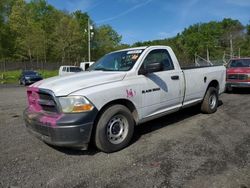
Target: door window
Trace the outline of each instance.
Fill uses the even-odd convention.
[[[159,63],[161,63],[164,71],[169,70],[173,70],[174,68],[174,66],[170,56],[167,50],[163,49],[155,49],[157,50],[152,50],[147,56],[144,60],[144,61],[141,68],[143,68],[145,69],[148,64]]]

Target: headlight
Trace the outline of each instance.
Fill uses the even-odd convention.
[[[30,79],[30,77],[29,76],[25,76],[25,79]]]
[[[66,97],[59,97],[59,101],[61,105],[62,109],[63,112],[67,113],[84,112],[90,111],[93,110],[94,106],[84,97],[80,96],[68,96]]]

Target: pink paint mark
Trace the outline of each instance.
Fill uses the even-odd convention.
[[[130,89],[126,89],[127,97],[128,98],[134,97],[136,94],[136,92],[134,90]]]
[[[52,126],[56,126],[57,121],[64,115],[62,114],[56,114],[58,115],[49,116],[45,115],[38,120],[43,124],[47,124],[46,125],[48,124]]]
[[[38,112],[42,115],[39,119],[39,123],[40,122],[45,125],[56,126],[56,122],[64,115],[62,114],[57,114],[49,115],[41,113],[42,112],[42,108],[38,102],[40,98],[39,93],[39,88],[31,86],[27,88],[28,102],[29,106],[29,110],[33,112]]]
[[[42,107],[38,104],[39,97],[40,98],[38,93],[39,89],[40,88],[34,87],[28,87],[27,90],[28,101],[29,109],[30,110],[37,112],[38,112],[42,111]]]

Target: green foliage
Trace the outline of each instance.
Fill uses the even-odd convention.
[[[48,62],[61,62],[61,64],[76,64],[80,62],[88,60],[88,22],[94,26],[91,37],[91,60],[97,60],[103,55],[114,50],[131,47],[126,44],[121,44],[121,36],[109,25],[104,25],[96,26],[87,13],[78,10],[72,13],[61,11],[48,4],[47,0],[0,0],[0,61],[10,62],[13,61],[25,62],[29,61],[32,64],[44,64]],[[160,40],[137,42],[131,46],[167,45],[171,46],[182,64],[187,64],[194,61],[195,53],[205,58],[208,50],[211,59],[222,59],[223,54],[230,54],[230,39],[233,44],[233,55],[238,55],[240,51],[241,56],[250,56],[250,25],[243,26],[238,20],[226,18],[219,22],[213,21],[206,23],[200,23],[192,25],[176,36],[171,38]]]
[[[118,48],[121,40],[121,36],[114,30],[113,30],[111,26],[107,25],[102,25],[104,26],[101,26],[95,30],[94,43],[93,41],[94,49],[94,59],[97,59],[105,54],[114,50]]]
[[[62,16],[62,17],[59,21],[58,25],[56,26],[55,33],[56,37],[55,38],[55,51],[56,49],[58,56],[59,54],[58,58],[62,58],[61,59],[62,64],[65,63],[65,59],[68,58],[68,61],[71,61],[72,57],[74,59],[79,58],[80,49],[81,49],[79,44],[80,44],[82,39],[80,29],[78,22],[68,15],[64,16]]]
[[[247,35],[250,36],[250,25],[247,25],[246,27],[247,31]]]
[[[6,72],[0,72],[0,84],[11,83],[18,83],[18,80],[20,76],[21,72],[22,71],[8,71]]]
[[[38,72],[40,72],[43,78],[48,78],[56,76],[58,76],[58,70],[54,70],[50,71],[46,70],[38,70]]]
[[[177,55],[178,58],[182,64],[189,64],[194,62],[194,58],[195,54],[206,58],[207,52],[208,50],[210,55],[210,59],[222,60],[224,54],[230,54],[230,39],[232,39],[233,47],[233,55],[237,56],[240,48],[241,56],[250,56],[250,27],[249,25],[245,27],[237,20],[226,18],[220,22],[210,21],[212,22],[194,24],[187,28],[185,28],[183,32],[172,38],[160,40],[141,42],[137,42],[132,46],[138,46],[161,45],[166,45],[171,46]]]
[[[57,10],[52,6],[48,4],[46,0],[33,0],[29,1],[21,0],[2,0],[0,3],[0,60],[5,61],[5,59],[9,59],[19,61],[28,61],[31,63],[52,62],[56,62],[60,61],[63,64],[73,64],[88,60],[88,20],[90,20],[90,24],[94,25],[87,14],[80,11],[76,11],[71,14],[67,12]],[[95,36],[91,38],[92,49],[92,53],[96,52],[93,59],[97,59],[103,54],[117,48],[122,38],[108,25],[105,26],[95,27],[93,31]],[[104,49],[103,52],[100,48]]]

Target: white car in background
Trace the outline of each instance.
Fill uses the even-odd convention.
[[[60,66],[59,71],[59,76],[68,75],[73,74],[78,72],[82,72],[84,70],[82,68],[75,66]]]
[[[95,63],[96,62],[82,62],[81,61],[80,66],[83,70],[84,71],[86,71],[91,65]]]

